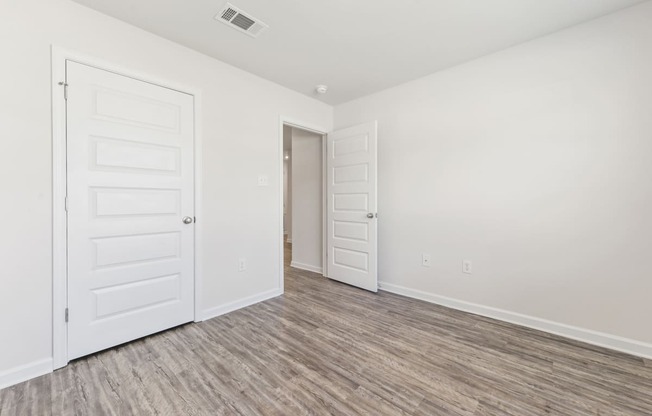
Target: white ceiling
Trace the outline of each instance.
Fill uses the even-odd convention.
[[[232,4],[268,24],[270,28],[255,39],[213,19],[227,0],[73,0],[77,2],[307,95],[313,96],[333,105],[360,97],[585,21],[639,3],[644,0],[303,0],[230,0]],[[327,84],[330,89],[326,96],[317,96],[313,88],[318,84]]]

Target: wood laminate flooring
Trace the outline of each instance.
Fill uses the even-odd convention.
[[[383,292],[373,294],[325,279],[319,275],[290,268],[286,263],[286,295],[207,321],[180,327],[75,361],[61,370],[0,391],[0,415],[434,415],[652,415],[652,362],[544,333]]]

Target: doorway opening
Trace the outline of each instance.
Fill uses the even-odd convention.
[[[279,285],[284,292],[286,272],[317,273],[334,280],[373,292],[378,291],[377,242],[377,122],[373,121],[327,133],[325,129],[313,128],[281,117],[279,134],[280,182],[279,254],[280,258]]]
[[[324,230],[324,159],[325,135],[320,133],[292,125],[283,124],[283,236],[284,268],[285,274],[292,273],[292,268],[325,275]]]

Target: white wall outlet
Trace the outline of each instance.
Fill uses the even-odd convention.
[[[241,272],[246,270],[247,269],[246,258],[240,258],[238,262],[238,271]]]
[[[422,256],[422,266],[425,267],[430,267],[431,265],[431,256],[428,254],[423,253]]]
[[[469,260],[464,260],[463,263],[463,267],[462,269],[463,273],[468,274],[472,274],[472,262]]]
[[[267,175],[262,174],[258,176],[258,186],[268,186],[269,184],[269,179]]]

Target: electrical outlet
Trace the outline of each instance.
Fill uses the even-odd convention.
[[[246,259],[244,258],[240,258],[238,264],[238,271],[241,272],[246,270],[247,268]]]
[[[270,185],[269,184],[269,179],[267,175],[262,174],[258,176],[258,186],[262,187]]]
[[[463,273],[468,274],[472,274],[472,262],[469,260],[464,260],[463,263],[463,267],[462,269]]]
[[[431,265],[431,256],[428,254],[423,253],[422,256],[422,266],[425,267],[430,267]]]

